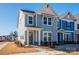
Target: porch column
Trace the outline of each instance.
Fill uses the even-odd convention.
[[[35,37],[37,43],[37,30],[36,32],[36,39]]]
[[[29,30],[27,30],[27,45],[29,45]]]
[[[39,34],[38,37],[38,44],[39,46],[41,41],[40,37],[40,33],[41,31],[39,29],[38,34]]]

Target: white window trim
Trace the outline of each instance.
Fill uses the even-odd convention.
[[[58,32],[63,34],[63,41],[64,39],[64,33],[60,32]],[[60,38],[61,40],[61,35]]]
[[[44,17],[46,16],[43,16],[42,19],[42,23],[43,25],[47,25],[48,24],[44,24]]]
[[[52,26],[52,18],[51,17],[47,17],[47,26]],[[48,18],[51,18],[51,25],[48,24]]]
[[[69,38],[71,38],[70,35],[72,33],[65,33],[65,35],[69,35]]]
[[[34,32],[32,30],[33,36],[33,45],[34,43]]]
[[[48,33],[51,33],[52,35],[52,31],[43,31],[43,35],[42,33],[43,37],[42,40],[43,38],[42,42],[43,40],[44,42],[44,33],[47,33],[47,42],[48,40],[48,36],[49,38]],[[52,36],[51,35],[51,37],[52,37]]]
[[[37,25],[37,13],[36,15],[36,27]]]
[[[28,21],[27,20],[28,25],[34,25],[34,17],[33,15],[28,15],[27,19]],[[33,19],[32,20],[32,24],[29,24],[29,16],[31,16]]]
[[[43,16],[42,19],[42,24],[48,26],[52,26],[52,18],[50,17],[46,17],[47,19],[47,24],[44,24],[44,17],[46,16]],[[48,24],[48,18],[51,18],[51,25]]]
[[[43,32],[43,43],[44,41],[44,33],[48,33],[47,32]],[[47,34],[47,36],[48,36],[48,35]],[[47,39],[48,41],[48,38]]]
[[[79,24],[77,24],[77,29],[79,29],[78,26]]]
[[[63,20],[69,22],[74,22],[74,20],[62,19]]]

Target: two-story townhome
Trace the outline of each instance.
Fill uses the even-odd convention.
[[[75,15],[75,19],[76,19],[74,26],[75,24],[75,37],[76,43],[79,43],[79,14]]]
[[[58,28],[58,42],[61,43],[66,43],[74,41],[74,22],[75,18],[74,17],[70,12],[67,12],[63,14],[59,17]]]
[[[50,45],[48,44],[52,45],[52,44],[57,42],[58,41],[57,36],[57,25],[58,19],[56,14],[53,9],[48,5],[50,4],[45,4],[44,6],[36,11],[24,10],[22,8],[19,12],[18,28],[18,39],[22,44],[27,45]]]

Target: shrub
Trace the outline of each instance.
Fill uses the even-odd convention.
[[[17,46],[21,47],[25,46],[19,41],[15,41],[15,44],[17,44]]]

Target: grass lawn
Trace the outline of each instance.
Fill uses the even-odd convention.
[[[8,43],[5,47],[0,50],[0,55],[5,55],[9,54],[22,53],[28,53],[32,52],[36,52],[39,51],[32,47],[19,47],[13,42],[9,42],[11,43]]]

